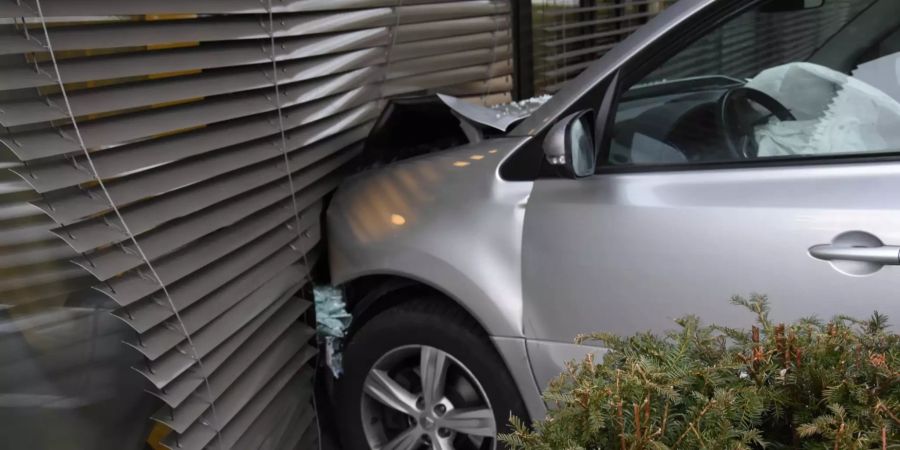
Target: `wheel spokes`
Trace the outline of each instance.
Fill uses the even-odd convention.
[[[436,450],[455,450],[455,443],[466,442],[480,448],[486,443],[495,444],[497,425],[486,394],[479,382],[465,365],[448,353],[433,347],[422,345],[411,345],[398,348],[381,357],[371,368],[363,384],[364,397],[361,405],[363,427],[369,447],[380,450],[413,450],[426,447]],[[408,378],[415,375],[419,377],[420,384]],[[396,413],[411,417],[406,419]],[[473,389],[478,397],[472,397]]]
[[[392,379],[384,370],[372,369],[368,375],[364,384],[364,392],[369,395],[377,401],[391,408],[411,416],[417,416],[418,412],[416,409],[416,397]]]
[[[444,396],[444,392],[447,370],[450,364],[450,360],[445,352],[432,347],[425,346],[421,348],[420,359],[420,375],[424,400],[427,407],[431,407],[437,404]]]
[[[445,416],[440,419],[439,426],[453,430],[457,432],[470,435],[494,438],[496,435],[496,427],[493,413],[490,409],[486,408],[467,408],[455,409],[447,412]]]
[[[454,450],[455,448],[451,439],[442,437],[435,437],[437,438],[432,438],[431,443],[432,443],[431,448],[438,450]]]
[[[381,450],[412,450],[417,448],[421,442],[422,438],[421,431],[415,427],[411,427],[401,433],[393,439],[381,447]]]

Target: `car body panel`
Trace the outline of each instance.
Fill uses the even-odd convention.
[[[531,357],[530,346],[531,342],[523,338],[491,337],[492,341],[514,380],[521,394],[523,401],[531,419],[538,420],[545,418],[547,408],[542,400],[541,393],[545,385],[538,382],[533,375],[534,364]]]
[[[508,136],[395,163],[386,167],[361,173],[344,182],[329,207],[327,220],[332,281],[339,284],[367,275],[400,275],[420,281],[448,294],[476,316],[492,336],[523,337],[521,254],[521,234],[525,207],[532,182],[511,182],[500,179],[498,169],[503,160],[528,141],[535,128],[544,127],[641,49],[664,33],[710,4],[714,0],[685,0],[670,7],[599,60],[510,132]],[[478,154],[483,159],[470,159]]]
[[[534,339],[527,339],[527,349],[535,382],[538,388],[542,391],[548,387],[550,382],[564,372],[566,363],[572,361],[581,361],[589,354],[593,354],[596,361],[600,361],[602,356],[606,353],[606,349],[594,346],[576,344],[571,342],[564,342],[546,341]]]
[[[492,341],[512,374],[532,418],[542,418],[547,410],[539,394],[552,372],[559,372],[565,359],[592,351],[590,347],[550,342],[534,347],[542,379],[536,383],[528,341],[524,337],[522,277],[522,235],[525,210],[533,184],[529,181],[503,181],[499,175],[499,167],[512,154],[530,141],[538,128],[547,127],[589,89],[596,86],[648,43],[712,2],[708,0],[682,0],[611,51],[513,130],[504,138],[495,139],[398,162],[348,178],[333,197],[327,212],[330,271],[333,283],[338,285],[369,275],[398,275],[424,283],[446,294],[471,313],[492,337]]]
[[[538,393],[568,360],[603,352],[602,348],[570,344],[577,333],[600,331],[627,334],[647,330],[660,331],[675,328],[674,318],[693,312],[710,321],[741,326],[748,324],[748,314],[727,304],[730,296],[760,291],[773,297],[776,319],[792,319],[817,313],[824,318],[834,313],[869,314],[876,308],[896,317],[900,310],[893,296],[898,268],[889,267],[865,277],[849,276],[810,256],[807,249],[852,229],[870,232],[889,245],[900,245],[900,200],[887,194],[900,190],[900,163],[863,163],[609,173],[578,180],[507,181],[498,176],[501,164],[520,148],[533,145],[546,129],[574,110],[600,105],[604,83],[626,63],[645,56],[640,51],[702,12],[750,5],[736,0],[681,0],[618,45],[504,137],[406,160],[350,177],[337,192],[327,213],[332,282],[342,284],[367,275],[398,275],[419,281],[445,293],[472,314],[487,331],[509,367],[534,419],[544,416]]]
[[[900,318],[900,303],[895,299],[899,267],[887,266],[867,277],[849,276],[808,254],[811,246],[830,243],[839,234],[858,229],[877,236],[887,245],[900,245],[900,197],[888,194],[900,190],[900,163],[881,162],[866,164],[810,165],[606,174],[580,180],[540,180],[535,183],[525,221],[523,257],[526,337],[569,342],[575,334],[596,331],[627,334],[648,330],[661,331],[677,327],[673,319],[690,313],[720,324],[745,327],[751,318],[746,310],[728,305],[732,295],[769,294],[775,320],[788,320],[816,314],[825,320],[838,313],[866,317],[876,310]]]
[[[328,210],[328,233],[332,283],[339,284],[367,275],[399,275],[422,282],[448,295],[473,314],[492,336],[522,337],[521,234],[525,203],[532,187],[532,182],[505,182],[496,174],[501,161],[528,138],[496,139],[395,163],[383,168],[362,173],[347,180],[336,193]]]

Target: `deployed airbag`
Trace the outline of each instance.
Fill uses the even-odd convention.
[[[855,76],[851,77],[823,66],[809,63],[792,63],[765,70],[748,82],[746,86],[765,92],[780,101],[795,115],[797,121],[780,121],[774,118],[754,131],[760,157],[873,152],[896,150],[900,145],[900,103],[885,92],[900,92],[896,87],[900,82],[895,64],[892,72],[884,73],[884,65],[878,70],[879,77],[862,77],[870,81],[877,81],[883,89],[878,88]]]

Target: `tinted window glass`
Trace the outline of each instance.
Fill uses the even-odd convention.
[[[624,93],[619,103],[608,163],[618,165],[667,165],[741,161],[791,157],[892,152],[900,148],[900,52],[881,54],[872,60],[870,48],[888,48],[881,44],[887,35],[900,27],[900,2],[861,0],[827,0],[822,7],[798,11],[771,12],[762,7],[743,12],[676,54]],[[884,14],[897,9],[898,14]]]

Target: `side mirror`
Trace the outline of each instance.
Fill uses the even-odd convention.
[[[760,10],[763,12],[783,12],[798,11],[808,9],[815,9],[823,6],[826,0],[770,0],[770,1],[762,5]]]
[[[570,115],[562,119],[550,129],[543,143],[544,154],[550,165],[560,167],[570,178],[578,178],[593,175],[595,171],[597,155],[593,136],[594,124],[592,111],[584,110]]]

